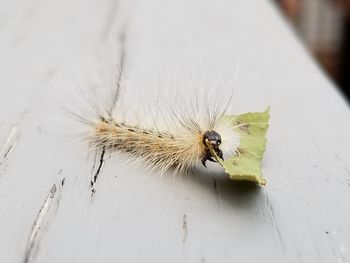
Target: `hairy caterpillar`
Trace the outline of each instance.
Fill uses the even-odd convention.
[[[158,107],[158,112],[162,112],[164,124],[161,128],[158,122],[150,126],[145,125],[144,119],[135,123],[123,115],[123,110],[130,108],[130,103],[124,107],[118,108],[120,104],[120,91],[122,84],[121,72],[117,73],[117,87],[108,97],[112,97],[111,103],[98,103],[93,99],[89,104],[95,114],[94,118],[85,118],[78,114],[74,114],[82,122],[88,126],[89,130],[85,138],[89,143],[91,149],[99,149],[103,151],[126,154],[133,163],[157,170],[162,173],[173,167],[176,173],[185,173],[191,168],[201,164],[206,167],[207,161],[217,162],[223,167],[223,162],[227,157],[238,156],[241,135],[234,123],[235,116],[227,114],[234,92],[222,96],[215,83],[208,92],[205,88],[196,91],[194,99],[190,96],[175,99],[175,104],[171,106]],[[133,101],[131,106],[139,104]],[[99,97],[102,90],[99,90]],[[227,120],[228,116],[232,119]]]
[[[185,172],[199,161],[206,167],[206,161],[216,162],[217,158],[223,159],[225,154],[231,154],[235,151],[238,144],[239,136],[232,133],[232,128],[225,124],[221,119],[223,113],[220,114],[211,118],[205,123],[201,125],[200,122],[193,119],[178,120],[182,128],[177,130],[176,135],[167,131],[163,131],[148,129],[138,126],[133,126],[117,120],[109,116],[99,116],[98,120],[90,123],[93,129],[89,135],[89,139],[97,148],[101,148],[115,150],[129,154],[133,157],[141,158],[147,165],[164,171],[174,166],[176,171]]]
[[[93,103],[96,115],[94,119],[87,119],[77,115],[81,122],[88,125],[89,131],[86,137],[92,149],[100,149],[127,154],[130,158],[147,167],[164,172],[170,168],[174,168],[176,172],[185,173],[191,168],[201,163],[206,168],[206,161],[216,162],[234,154],[237,150],[239,142],[239,134],[234,132],[232,125],[228,122],[223,120],[223,116],[225,116],[229,102],[220,104],[225,106],[220,109],[220,105],[209,106],[206,102],[202,108],[196,102],[196,111],[192,106],[181,112],[173,108],[168,111],[171,125],[161,128],[157,124],[152,127],[146,127],[139,123],[135,124],[129,123],[116,113],[115,106],[118,99],[118,95],[112,104],[112,108],[108,110]]]

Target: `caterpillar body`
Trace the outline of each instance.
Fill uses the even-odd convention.
[[[144,128],[139,125],[130,125],[124,122],[119,121],[110,114],[100,114],[95,122],[88,122],[92,128],[88,136],[91,144],[96,148],[126,153],[132,158],[139,160],[148,167],[158,169],[163,172],[173,167],[176,172],[183,173],[187,172],[189,168],[201,163],[206,167],[206,161],[216,162],[218,158],[223,159],[227,156],[237,151],[237,147],[239,142],[239,135],[235,133],[232,126],[222,120],[225,111],[214,115],[206,116],[206,121],[200,121],[188,116],[182,118],[177,120],[178,128],[172,131],[161,131],[157,129],[150,129]]]

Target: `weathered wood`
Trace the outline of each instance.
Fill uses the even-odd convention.
[[[65,0],[52,2],[33,0],[2,2],[0,12],[0,144],[0,240],[1,262],[350,262],[350,209],[350,111],[344,100],[307,54],[269,2],[257,0],[189,1],[107,1]],[[128,72],[132,82],[141,89],[131,91],[133,95],[150,91],[154,85],[153,73],[162,69],[159,77],[163,82],[179,68],[184,67],[188,49],[195,50],[210,69],[206,73],[207,79],[215,79],[221,74],[229,76],[233,66],[242,55],[234,103],[237,111],[263,110],[267,105],[271,106],[271,124],[268,136],[268,147],[264,162],[264,174],[269,183],[263,188],[231,182],[224,176],[213,176],[208,173],[173,178],[171,174],[158,177],[140,169],[122,168],[122,160],[104,158],[102,168],[94,185],[95,195],[91,192],[90,181],[95,174],[97,167],[92,171],[92,161],[86,157],[86,147],[81,144],[70,144],[70,123],[59,124],[60,113],[53,114],[54,103],[59,100],[75,101],[71,89],[80,82],[75,78],[82,78],[82,83],[90,83],[89,73],[82,74],[86,54],[93,54],[103,48],[108,55],[122,51],[129,56],[135,75]],[[179,86],[179,93],[186,94],[186,87]],[[107,66],[102,71],[112,72]]]

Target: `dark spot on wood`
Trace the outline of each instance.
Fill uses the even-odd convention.
[[[48,78],[52,78],[55,74],[57,70],[57,67],[54,67],[50,68],[47,72],[47,74]]]
[[[90,195],[91,202],[94,200],[95,192],[96,194],[96,190],[97,189],[93,188],[91,190],[91,197]]]
[[[329,231],[325,231],[326,234],[329,234]]]
[[[133,132],[135,132],[135,130],[131,128],[128,128],[128,131]]]
[[[219,193],[217,185],[217,182],[215,178],[213,178],[213,189],[215,194],[217,198],[219,197]]]
[[[338,154],[336,153],[334,153],[335,156],[338,161],[340,161],[340,158]]]
[[[187,238],[188,230],[187,221],[187,217],[185,213],[183,216],[183,222],[182,226],[183,232],[183,242],[185,242]]]

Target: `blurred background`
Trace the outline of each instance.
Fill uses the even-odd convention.
[[[339,87],[346,97],[350,100],[350,0],[275,0],[278,6],[280,7],[287,18],[294,26],[296,31],[319,63]]]

